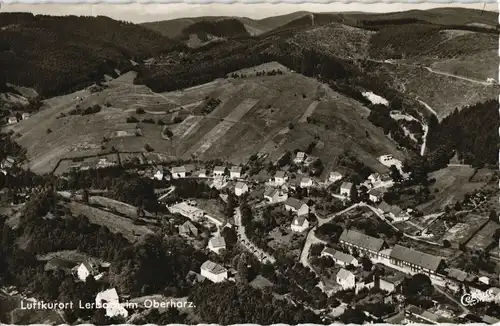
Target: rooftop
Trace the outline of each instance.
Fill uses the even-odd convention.
[[[202,264],[201,269],[214,274],[220,274],[228,271],[227,270],[227,269],[220,265],[213,262],[209,260],[207,260]]]
[[[447,268],[446,271],[447,272],[449,277],[453,278],[461,282],[465,281],[468,275],[468,273],[458,269],[452,268]]]
[[[242,182],[241,182],[237,182],[235,186],[236,189],[245,189],[243,188],[248,186],[244,183]]]
[[[352,276],[355,275],[351,272],[343,268],[341,268],[337,274],[337,277],[342,279],[346,279],[352,275]]]
[[[390,258],[396,259],[402,261],[422,267],[428,269],[436,272],[442,260],[442,258],[425,253],[417,251],[413,249],[409,248],[396,244],[393,249],[391,253]]]
[[[232,166],[230,170],[230,172],[242,173],[241,172],[242,168],[239,166]]]
[[[292,207],[296,210],[300,209],[305,203],[295,198],[289,198],[285,201],[285,205]]]
[[[382,248],[384,244],[384,240],[377,238],[372,237],[354,230],[344,230],[339,239],[339,241],[343,241],[362,248],[370,250],[375,252],[379,252]]]
[[[224,238],[221,236],[215,236],[209,240],[209,242],[213,248],[224,248],[226,247],[226,243]]]
[[[341,184],[341,188],[344,189],[351,189],[353,186],[354,185],[350,182],[344,182]]]
[[[284,178],[286,175],[284,171],[277,171],[275,174],[275,178]]]
[[[278,190],[273,188],[267,188],[264,192],[264,196],[267,196],[272,197],[276,194]]]
[[[184,173],[186,172],[186,168],[184,166],[181,166],[177,167],[173,167],[172,169],[172,173],[180,173],[184,172]]]
[[[300,217],[295,217],[293,220],[293,224],[299,226],[303,226],[304,224],[307,220],[304,216],[298,216]]]

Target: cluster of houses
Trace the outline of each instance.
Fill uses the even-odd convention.
[[[16,115],[11,116],[7,118],[7,124],[9,124],[9,125],[18,123],[21,120],[26,120],[30,118],[30,113],[26,112],[23,112],[20,117],[21,119]]]
[[[9,156],[0,162],[0,172],[4,174],[5,175],[7,175],[7,171],[13,167],[16,163],[16,162],[15,158]]]
[[[384,240],[370,236],[353,229],[347,229],[342,232],[338,242],[344,251],[339,251],[328,247],[324,248],[321,254],[322,257],[330,257],[336,265],[342,267],[336,277],[336,282],[344,289],[353,289],[357,292],[362,288],[370,288],[375,286],[390,293],[395,291],[403,279],[400,275],[389,277],[381,276],[378,280],[373,279],[368,281],[347,268],[351,266],[356,268],[360,263],[355,256],[368,257],[375,263],[380,263],[393,270],[412,275],[417,274],[425,274],[432,280],[441,281],[458,293],[463,285],[467,285],[470,292],[479,295],[483,295],[488,292],[500,297],[500,289],[490,286],[489,277],[478,277],[453,268],[447,268],[443,258],[397,244],[390,248]]]
[[[99,158],[91,159],[81,162],[74,162],[69,166],[70,170],[77,171],[87,171],[93,169],[99,169],[106,168],[119,165],[118,160],[110,160],[109,158],[105,157],[97,157]]]

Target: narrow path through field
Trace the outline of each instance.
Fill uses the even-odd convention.
[[[307,122],[307,118],[311,116],[319,103],[319,101],[313,101],[308,107],[303,115],[299,120],[298,122],[301,123],[305,123]]]
[[[448,72],[438,71],[431,68],[431,67],[420,65],[404,63],[393,61],[380,60],[370,59],[366,59],[369,61],[385,64],[405,66],[415,68],[420,68],[425,69],[431,73],[449,77],[459,79],[470,82],[480,84],[486,86],[492,86],[493,84],[486,81],[483,81],[466,77],[449,73]]]
[[[234,124],[239,122],[241,118],[253,108],[257,104],[259,100],[255,99],[245,99],[225,118],[206,134],[202,138],[183,155],[191,158],[191,154],[197,157],[201,155],[206,151],[228,131]]]

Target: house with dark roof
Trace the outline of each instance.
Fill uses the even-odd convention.
[[[242,168],[239,166],[232,166],[230,170],[230,178],[233,179],[241,178],[241,176]]]
[[[409,305],[409,306],[405,308],[405,315],[407,323],[433,324],[447,323],[451,323],[451,320],[436,314],[428,310],[417,307],[413,305]]]
[[[464,271],[454,268],[448,268],[444,270],[447,273],[448,277],[459,282],[464,282],[468,276],[468,273]]]
[[[226,249],[226,244],[225,240],[222,236],[216,235],[210,239],[208,245],[208,249],[218,254],[219,254],[221,250]]]
[[[285,210],[294,212],[295,213],[299,216],[303,215],[307,215],[309,213],[309,209],[308,205],[299,200],[295,198],[288,198],[285,202]]]
[[[267,188],[264,192],[264,198],[270,202],[271,203],[277,203],[286,201],[288,198],[288,194],[285,192],[281,190],[273,188]]]
[[[348,250],[352,253],[356,249],[362,257],[365,255],[369,257],[380,257],[380,251],[388,247],[383,239],[375,238],[354,230],[349,230],[345,229],[342,233],[339,239],[339,243]]]
[[[380,276],[378,280],[378,286],[380,290],[383,290],[389,293],[396,291],[396,290],[402,283],[405,278],[404,274],[402,273],[398,273],[394,275],[382,276]]]
[[[285,184],[288,178],[285,172],[283,171],[277,171],[274,176],[274,183],[279,186]]]
[[[181,178],[185,178],[186,176],[186,170],[185,166],[180,166],[176,167],[172,167],[171,172],[171,174],[174,179]]]
[[[340,191],[340,195],[350,198],[352,193],[354,189],[354,187],[353,183],[349,182],[344,182],[341,184]]]
[[[15,159],[13,157],[9,156],[3,160],[0,165],[1,168],[4,169],[12,168],[15,162]]]
[[[387,189],[382,187],[383,188],[375,188],[371,189],[368,193],[369,197],[369,200],[375,203],[382,201],[384,195],[387,191]]]
[[[439,270],[442,265],[443,259],[440,257],[435,256],[425,253],[409,248],[396,244],[392,250],[389,257],[392,264],[399,266],[404,267],[412,274],[417,273],[421,273],[429,275],[431,277],[435,277]]]
[[[325,247],[321,253],[322,258],[323,257],[330,257],[337,264],[343,267],[347,266],[348,265],[352,265],[356,267],[358,266],[358,260],[353,256],[331,248],[329,247]]]

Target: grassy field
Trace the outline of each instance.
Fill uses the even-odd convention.
[[[154,233],[149,227],[141,225],[135,225],[132,220],[103,210],[75,202],[71,202],[68,206],[73,214],[77,216],[81,214],[88,217],[91,223],[105,226],[109,228],[111,232],[122,234],[125,238],[131,242],[137,241],[139,237]]]
[[[86,261],[91,260],[99,262],[104,262],[102,260],[95,257],[91,257],[86,254],[79,252],[76,250],[62,250],[60,251],[52,252],[42,255],[37,256],[37,259],[41,261],[48,261],[56,258],[73,262],[78,264]]]
[[[246,161],[252,154],[265,153],[272,160],[282,155],[285,150],[304,149],[313,141],[319,140],[324,143],[323,149],[312,154],[320,157],[324,163],[331,162],[346,149],[353,151],[374,170],[385,172],[375,158],[386,153],[402,157],[394,142],[365,119],[369,111],[359,103],[339,94],[312,78],[308,78],[290,71],[276,63],[271,63],[251,68],[254,72],[278,69],[283,71],[283,75],[218,79],[209,83],[178,91],[153,94],[147,87],[131,83],[135,73],[131,72],[109,82],[107,88],[95,93],[84,91],[47,100],[42,110],[30,119],[10,128],[22,135],[16,140],[28,149],[29,167],[35,172],[42,173],[51,171],[60,159],[88,155],[97,155],[114,147],[123,152],[145,152],[145,145],[149,144],[154,151],[172,158],[189,158],[194,155],[203,160],[222,159],[238,164]],[[175,114],[186,117],[183,122],[167,126],[175,135],[169,140],[162,137],[163,125],[144,123],[126,123],[126,117],[134,116],[138,119],[171,120],[173,115],[166,110],[178,110]],[[57,119],[61,113],[70,111],[77,105],[84,107],[101,104],[101,111],[92,115],[81,116],[69,115]],[[198,104],[209,97],[218,99],[222,101],[210,114],[202,115],[195,110]],[[307,116],[327,123],[317,125],[305,122]],[[135,114],[138,108],[145,109],[145,114]],[[136,136],[136,128],[141,132],[142,136]],[[289,123],[294,128],[288,129]]]
[[[463,166],[450,166],[432,173],[428,176],[431,178],[435,178],[436,182],[430,186],[431,193],[435,194],[436,198],[417,207],[420,210],[426,214],[431,214],[442,208],[455,202],[463,200],[465,194],[481,188],[487,183],[483,182],[469,182],[470,178],[474,175],[474,168]],[[439,192],[435,192],[436,188]]]
[[[496,230],[500,228],[499,224],[493,221],[489,221],[483,228],[478,231],[470,241],[466,244],[466,248],[470,250],[482,249],[484,250],[493,240],[493,235]]]
[[[89,204],[101,206],[106,208],[112,211],[128,217],[133,218],[137,217],[137,207],[118,201],[106,197],[98,196],[90,196],[89,199]],[[144,210],[146,218],[152,218],[154,215]]]

